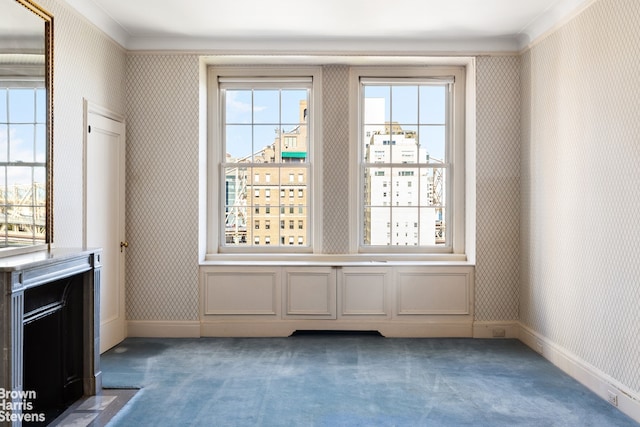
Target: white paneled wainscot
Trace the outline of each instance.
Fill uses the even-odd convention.
[[[338,265],[273,265],[266,263],[259,265],[204,265],[200,267],[201,336],[288,336],[297,330],[332,330],[377,331],[389,337],[473,337],[474,266],[468,264],[436,265],[393,263],[350,263]]]

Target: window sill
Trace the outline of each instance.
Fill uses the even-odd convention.
[[[465,254],[428,254],[424,255],[390,254],[356,254],[330,255],[324,254],[320,255],[306,254],[209,254],[200,262],[200,266],[231,266],[235,265],[244,266],[334,266],[338,267],[345,266],[397,266],[408,265],[412,266],[419,265],[440,266],[459,265],[470,266],[474,264],[468,261]]]

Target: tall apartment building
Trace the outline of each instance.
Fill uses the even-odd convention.
[[[364,243],[368,245],[392,245],[397,246],[434,245],[442,242],[443,222],[441,209],[434,207],[440,205],[442,194],[441,175],[437,169],[429,168],[401,167],[402,164],[412,165],[434,161],[425,150],[418,145],[415,131],[403,130],[401,125],[384,121],[384,99],[374,98],[367,98],[364,132],[364,154],[365,162],[371,164],[380,164],[380,168],[374,167],[368,168],[364,180],[365,191],[364,210]]]
[[[250,168],[243,168],[241,159],[239,167],[227,176],[227,193],[225,197],[227,206],[234,206],[228,211],[225,231],[227,244],[236,244],[252,246],[273,245],[293,245],[304,246],[308,245],[308,219],[307,215],[309,207],[308,180],[308,168],[302,164],[307,162],[309,145],[306,101],[300,101],[300,124],[289,130],[276,130],[274,141],[258,152],[253,154],[253,162],[264,166],[254,166]]]

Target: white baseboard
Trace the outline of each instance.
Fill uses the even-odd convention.
[[[550,340],[519,323],[519,339],[559,368],[606,401],[612,392],[617,398],[617,408],[636,421],[640,423],[640,395],[606,374]]]
[[[497,322],[493,321],[477,321],[473,323],[473,338],[478,338],[483,339],[487,338],[498,339],[515,339],[519,338],[519,323],[516,321],[501,321]]]
[[[127,321],[127,337],[151,337],[174,338],[195,338],[200,337],[200,321]]]

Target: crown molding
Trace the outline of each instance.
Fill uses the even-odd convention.
[[[132,37],[125,29],[94,2],[90,0],[61,0],[119,44],[125,49],[131,51],[234,52],[253,52],[267,49],[271,52],[309,52],[313,53],[332,52],[342,52],[347,53],[367,51],[408,54],[482,54],[519,52],[568,21],[596,0],[559,0],[536,17],[517,34],[501,37],[446,39],[405,39],[335,38],[252,38],[223,38],[163,37]]]
[[[98,28],[122,47],[128,49],[129,42],[131,38],[130,34],[116,21],[91,0],[59,0],[63,3],[65,3],[78,14]]]
[[[530,46],[565,24],[576,16],[590,5],[597,0],[559,0],[537,17],[521,30],[520,36],[518,40],[520,51]]]

